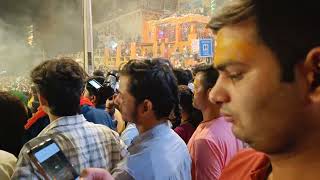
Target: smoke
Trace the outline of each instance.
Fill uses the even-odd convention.
[[[32,48],[28,47],[27,40],[27,24],[31,24],[30,18],[27,16],[22,16],[17,14],[21,13],[20,8],[17,7],[13,8],[10,3],[4,3],[4,6],[1,6],[0,27],[0,72],[6,72],[10,74],[23,74],[24,69],[30,69],[30,64],[31,66],[30,60],[33,56]],[[8,10],[12,10],[12,13],[9,13]]]
[[[28,74],[32,68],[45,59],[51,58],[60,54],[69,54],[69,53],[81,51],[82,45],[82,23],[81,0],[23,0],[0,0],[1,5],[0,8],[0,72],[6,72],[7,74],[18,75]]]
[[[77,52],[81,50],[83,42],[82,35],[83,35],[82,26],[82,15],[81,6],[82,8],[81,0],[50,0],[48,1],[44,1],[42,6],[40,9],[40,14],[38,18],[34,18],[34,21],[37,25],[37,29],[36,34],[38,37],[40,46],[47,52],[47,56],[51,57],[60,54],[65,54],[73,52]]]
[[[49,59],[58,55],[68,55],[68,54],[81,51],[83,46],[82,13],[82,0],[0,0],[0,76],[3,71],[13,74],[28,74],[33,67],[45,59]],[[167,0],[162,1],[156,0],[92,0],[93,6],[93,22],[99,23],[116,18],[118,19],[109,24],[106,28],[112,34],[116,34],[119,39],[129,39],[128,42],[133,40],[129,38],[134,38],[139,39],[142,32],[143,22],[146,19],[142,13],[130,14],[126,16],[121,15],[133,12],[141,7],[148,9],[155,12],[168,11],[174,11],[177,6],[177,1]],[[157,19],[158,15],[145,15],[149,19]],[[95,45],[98,42],[96,37]],[[95,32],[96,36],[99,33]]]

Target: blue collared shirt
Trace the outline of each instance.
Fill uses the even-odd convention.
[[[137,129],[135,124],[133,123],[128,123],[127,126],[123,132],[122,132],[120,137],[123,141],[128,147],[130,146],[134,138],[138,136],[139,134],[138,129]]]
[[[133,141],[131,145],[128,149],[130,155],[118,164],[118,165],[112,172],[112,174],[116,180],[126,180],[130,179],[143,180],[191,180],[191,159],[186,145],[182,139],[170,128],[167,122],[158,125],[152,129],[142,134],[135,139]]]

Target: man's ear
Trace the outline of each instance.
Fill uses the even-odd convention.
[[[96,96],[90,96],[90,99],[93,104],[95,104],[97,100]]]
[[[145,100],[141,103],[142,108],[141,106],[141,109],[142,113],[148,113],[152,111],[153,111],[153,105],[151,101],[147,99]]]
[[[310,92],[310,97],[312,101],[316,101],[320,102],[320,47],[315,47],[317,48],[313,48],[308,54],[305,61],[304,65],[306,69],[306,77],[308,85]]]

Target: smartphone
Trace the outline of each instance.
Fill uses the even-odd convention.
[[[59,179],[68,180],[74,180],[74,179],[78,180],[79,176],[76,172],[74,168],[67,159],[56,142],[51,138],[46,140],[38,145],[32,148],[28,153],[29,156],[31,160],[36,166],[41,174],[47,179],[54,179],[61,180]]]
[[[99,82],[93,79],[88,82],[88,83],[94,87],[95,89],[99,90],[102,86]]]

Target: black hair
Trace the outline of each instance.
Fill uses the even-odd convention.
[[[191,83],[193,80],[193,74],[191,70],[189,69],[187,69],[185,70],[188,76],[189,82],[187,83]]]
[[[96,98],[96,104],[94,105],[98,106],[101,105],[105,105],[107,99],[113,96],[115,92],[114,91],[114,90],[106,80],[104,77],[100,76],[93,76],[95,77],[90,77],[86,82],[86,88],[88,91],[90,96],[95,96]],[[88,82],[92,80],[96,80],[102,87],[98,89],[97,89]]]
[[[276,56],[281,69],[281,80],[285,82],[291,82],[295,80],[294,71],[295,65],[304,61],[309,51],[314,48],[320,46],[320,25],[314,21],[320,18],[319,10],[319,0],[302,1],[280,0],[233,0],[226,3],[217,11],[216,11],[208,25],[215,33],[225,26],[234,25],[243,21],[251,19],[255,20],[257,31],[257,39],[266,45]]]
[[[194,108],[193,105],[193,92],[187,87],[189,86],[181,85],[179,87],[180,101],[180,105],[182,109],[182,111],[187,113],[189,116],[188,122],[194,126],[196,129],[197,127],[203,119],[202,112],[199,110]]]
[[[320,18],[319,11],[319,1],[315,0],[303,1],[292,1],[286,0],[276,1],[272,0],[268,1],[264,0],[261,1],[253,0],[256,14],[257,31],[259,36],[274,53],[278,58],[280,66],[282,70],[282,80],[289,82],[295,80],[294,71],[294,67],[299,63],[304,61],[309,51],[314,48],[320,46],[320,25],[314,21]]]
[[[96,70],[93,72],[93,76],[100,76],[104,77],[104,72],[100,70]]]
[[[174,69],[173,70],[173,71],[177,79],[178,83],[178,85],[188,85],[188,84],[192,79],[192,75],[190,76],[189,72],[188,72],[185,70],[180,68],[176,68]]]
[[[1,117],[3,121],[1,122],[0,141],[0,149],[11,153],[18,157],[20,151],[23,144],[22,143],[22,139],[24,131],[24,124],[26,123],[27,119],[27,111],[25,107],[21,101],[16,97],[12,95],[7,92],[0,92],[0,109]]]
[[[195,66],[194,73],[195,75],[199,73],[202,73],[203,75],[202,81],[201,83],[205,89],[207,89],[212,88],[215,84],[219,76],[219,74],[217,70],[211,65],[202,64],[196,67]]]
[[[179,100],[178,89],[177,81],[172,70],[171,66],[167,64],[167,60],[159,59],[153,59],[151,60],[131,60],[123,66],[120,70],[120,74],[124,76],[128,76],[130,80],[130,84],[129,91],[131,95],[135,98],[136,104],[140,104],[142,102],[146,99],[150,100],[153,105],[153,110],[155,114],[158,119],[165,118],[169,118],[170,114],[174,112],[176,118],[180,118]]]
[[[86,75],[83,69],[73,60],[69,58],[62,58],[56,59],[48,60],[42,63],[33,69],[31,73],[31,79],[37,88],[37,90],[41,96],[42,96],[48,101],[48,105],[52,114],[60,117],[63,116],[71,116],[76,114],[80,112],[80,97],[83,91],[84,84],[84,80]]]

